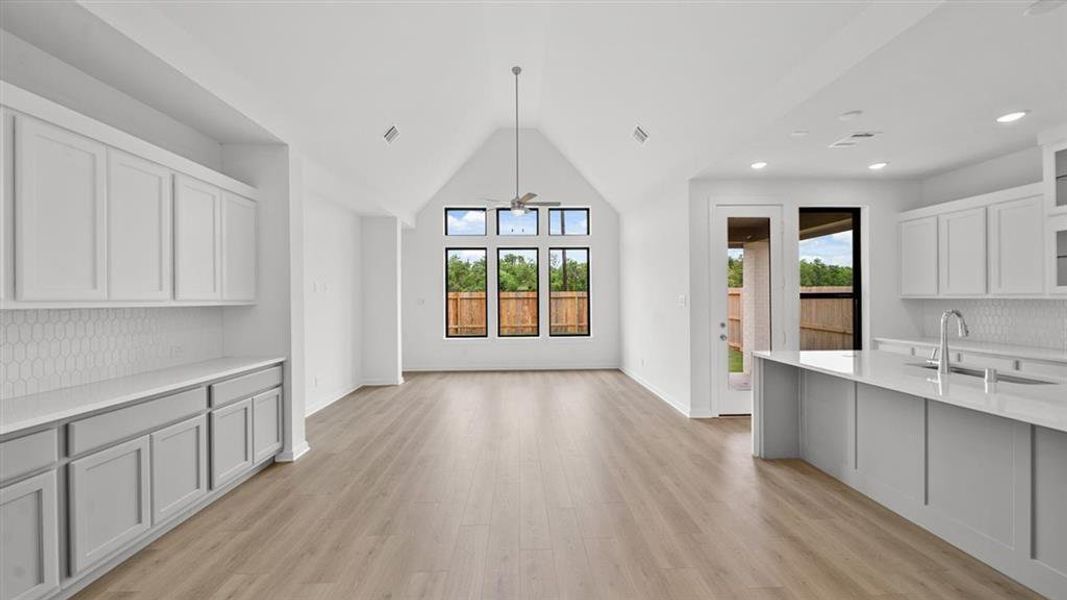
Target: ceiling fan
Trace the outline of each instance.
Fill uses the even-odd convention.
[[[511,70],[515,78],[515,159],[516,163],[515,174],[515,196],[509,201],[502,201],[487,199],[482,200],[488,203],[503,208],[509,208],[512,214],[519,215],[526,215],[529,207],[552,207],[561,206],[559,201],[540,201],[534,200],[539,196],[535,193],[530,192],[520,195],[519,178],[520,167],[519,146],[519,120],[518,97],[518,79],[522,69],[518,66],[514,66]]]

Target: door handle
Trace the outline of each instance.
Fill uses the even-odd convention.
[[[726,334],[722,334],[718,337],[723,341],[727,341],[728,337]]]

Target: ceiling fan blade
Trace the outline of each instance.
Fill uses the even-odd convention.
[[[518,201],[521,204],[525,204],[531,201],[538,196],[536,193],[528,192],[521,197]]]
[[[557,201],[532,201],[524,203],[525,206],[538,207],[557,207],[561,205],[561,202]]]
[[[504,201],[487,198],[480,198],[475,201],[489,205],[496,206],[508,206],[511,204],[507,201]]]

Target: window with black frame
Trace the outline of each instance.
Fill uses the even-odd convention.
[[[861,312],[860,208],[826,208],[799,208],[800,350],[862,349]]]
[[[549,317],[550,323],[549,332],[550,336],[588,336],[590,332],[589,263],[589,248],[549,248]]]
[[[499,248],[497,258],[498,292],[498,337],[536,337],[540,335],[539,324],[538,248]]]

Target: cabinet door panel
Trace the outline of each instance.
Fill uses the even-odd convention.
[[[1044,248],[1043,233],[1044,213],[1043,198],[1038,196],[996,204],[989,207],[989,287],[992,294],[1041,294],[1044,290]]]
[[[69,463],[70,487],[69,494],[71,575],[76,574],[122,548],[150,528],[149,437],[145,436],[107,449]]]
[[[221,298],[221,199],[220,190],[208,184],[183,176],[176,176],[175,183],[174,235],[175,239],[175,297],[180,300],[217,300]]]
[[[938,291],[938,232],[937,217],[920,218],[899,223],[900,291],[903,296],[929,296],[936,295]]]
[[[280,387],[258,395],[253,398],[253,427],[254,461],[258,462],[275,454],[282,447],[281,410],[282,391]]]
[[[172,194],[171,171],[161,166],[110,148],[108,152],[109,170],[108,207],[109,233],[109,300],[168,300],[172,293]]]
[[[16,297],[20,300],[104,300],[107,294],[106,255],[107,248],[106,153],[103,145],[59,128],[20,115],[16,122],[15,159],[15,227]]]
[[[59,579],[57,483],[55,470],[0,489],[0,600],[33,600],[46,596],[58,587]]]
[[[228,193],[224,193],[222,218],[223,260],[222,278],[223,300],[255,300],[256,291],[256,202]]]
[[[252,430],[252,405],[250,398],[211,412],[211,489],[216,489],[235,479],[253,465]]]
[[[987,292],[986,272],[987,264],[986,241],[986,207],[971,209],[938,216],[939,228],[938,237],[939,247],[938,258],[939,288],[941,295],[983,295]]]
[[[207,489],[207,434],[207,419],[203,415],[156,432],[151,435],[152,490],[153,523],[158,524],[178,513],[206,495]]]

